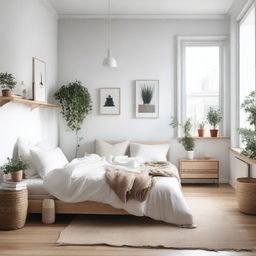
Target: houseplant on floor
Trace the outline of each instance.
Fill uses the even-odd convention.
[[[2,92],[2,96],[7,97],[11,97],[12,95],[12,91],[15,87],[16,83],[14,76],[12,74],[5,72],[7,73],[0,73],[0,82],[1,88],[3,88]]]
[[[207,114],[207,120],[210,125],[211,125],[213,129],[210,130],[211,137],[217,137],[218,133],[218,129],[217,128],[222,119],[222,117],[221,113],[219,109],[215,109],[212,107],[211,106]]]
[[[185,136],[179,139],[179,143],[181,143],[186,151],[187,155],[187,158],[191,160],[194,159],[194,151],[195,145],[194,140],[190,134],[190,131],[192,127],[191,121],[190,117],[189,120],[188,118],[184,125],[179,123],[178,123],[176,119],[172,117],[171,120],[170,126],[174,128],[176,128],[179,126],[181,126],[183,129],[184,135]]]
[[[251,127],[249,128],[239,128],[238,130],[241,135],[242,141],[245,145],[241,152],[244,155],[256,161],[256,91],[252,91],[245,99],[241,106],[244,110],[247,115],[248,113],[247,120]],[[244,177],[246,178],[238,178],[236,184],[236,191],[238,202],[239,208],[243,213],[252,214],[256,214],[256,202],[255,198],[256,192],[256,178]]]
[[[76,148],[75,157],[77,157],[80,144],[82,137],[79,137],[79,133],[82,124],[87,115],[89,114],[92,109],[92,103],[91,98],[89,92],[87,88],[83,86],[81,82],[76,80],[75,82],[72,82],[67,85],[63,85],[54,95],[54,96],[59,102],[62,108],[61,113],[66,122],[68,127],[73,131],[75,131],[76,135]]]
[[[200,137],[204,137],[204,133],[205,123],[203,120],[200,124],[199,122],[198,136]]]
[[[12,181],[17,182],[22,181],[23,173],[23,171],[29,168],[29,166],[27,162],[21,158],[11,158],[13,159],[7,158],[8,161],[9,162],[0,168],[2,169],[4,174],[11,174]]]

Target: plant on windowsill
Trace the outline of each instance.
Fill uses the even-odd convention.
[[[3,170],[3,173],[6,174],[11,174],[12,181],[17,182],[18,182],[22,181],[23,171],[29,168],[29,166],[27,162],[21,158],[11,158],[13,159],[7,158],[8,162],[8,163],[1,167],[1,170]]]
[[[200,137],[204,137],[204,129],[206,124],[205,121],[201,121],[203,122],[199,123],[198,136]]]
[[[190,134],[190,131],[192,127],[191,120],[190,118],[186,120],[185,124],[184,125],[179,123],[178,122],[174,117],[171,117],[171,121],[170,125],[172,128],[176,128],[180,125],[183,129],[184,133],[184,137],[183,137],[179,139],[179,143],[181,143],[186,151],[187,155],[187,158],[191,160],[194,158],[194,152],[195,144],[194,140]]]
[[[218,129],[217,128],[222,119],[222,115],[221,114],[220,109],[215,109],[212,107],[211,106],[207,114],[207,119],[208,123],[212,126],[213,129],[210,130],[211,137],[217,137],[218,133]]]
[[[2,92],[2,96],[5,97],[11,97],[12,95],[12,91],[15,87],[16,83],[14,76],[10,73],[6,73],[8,72],[4,73],[0,73],[0,82],[1,88],[3,88]]]
[[[81,130],[81,126],[84,120],[91,111],[92,109],[92,103],[91,98],[89,92],[87,88],[83,86],[81,82],[76,80],[75,82],[72,82],[67,85],[63,85],[53,96],[58,100],[60,104],[62,109],[61,113],[66,122],[68,127],[73,131],[75,131],[76,135],[76,146],[75,157],[77,157],[80,145],[80,143],[83,138],[78,136],[79,131]]]
[[[245,99],[241,106],[248,115],[247,120],[252,127],[250,128],[239,128],[238,130],[241,135],[242,139],[242,141],[245,145],[245,147],[243,148],[241,153],[246,156],[247,156],[252,159],[256,160],[256,91],[252,91]]]

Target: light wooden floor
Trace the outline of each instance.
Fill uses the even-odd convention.
[[[124,256],[142,256],[146,255],[165,256],[175,255],[180,256],[189,256],[193,255],[200,256],[210,256],[214,255],[223,256],[232,256],[236,255],[240,256],[251,255],[249,256],[256,255],[256,252],[232,252],[228,251],[218,252],[195,250],[182,250],[160,249],[153,249],[131,248],[124,247],[118,248],[106,246],[57,246],[55,243],[61,230],[67,225],[72,218],[70,215],[59,215],[55,224],[51,225],[43,225],[40,221],[40,216],[34,215],[29,217],[27,224],[24,228],[16,231],[0,231],[0,256],[4,255],[8,256],[13,255],[17,256],[20,255],[32,256],[43,255],[76,256],[80,255],[87,256],[104,256],[113,256],[117,255]],[[227,185],[222,185],[218,187],[214,185],[185,185],[183,188],[185,195],[192,196],[221,197],[225,200],[234,202],[234,207],[237,207],[235,201],[230,199],[235,197],[234,189]],[[244,224],[249,226],[250,231],[256,237],[256,223],[255,219],[247,216],[242,214],[241,215]]]

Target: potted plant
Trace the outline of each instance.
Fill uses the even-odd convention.
[[[204,133],[205,123],[203,120],[200,124],[199,122],[198,136],[200,137],[204,137]]]
[[[252,159],[256,160],[256,91],[252,91],[245,99],[241,106],[248,115],[247,120],[251,127],[249,128],[239,128],[238,130],[241,135],[242,141],[245,145],[241,152],[244,155]],[[237,179],[236,184],[236,192],[239,208],[241,212],[248,214],[256,214],[256,209],[255,196],[251,196],[256,194],[256,178],[241,177]]]
[[[221,113],[219,109],[215,109],[212,107],[211,106],[207,114],[207,120],[210,125],[211,125],[213,129],[210,130],[211,137],[217,137],[218,133],[218,129],[217,128],[222,119],[222,117]]]
[[[154,104],[150,104],[153,97],[154,91],[154,87],[146,85],[144,85],[141,89],[141,97],[143,102],[144,103],[139,105],[139,112],[144,113],[151,113],[155,112],[155,106]]]
[[[0,168],[2,169],[4,174],[11,174],[12,181],[17,182],[21,181],[23,176],[23,171],[30,167],[29,166],[26,161],[21,158],[11,158],[13,159],[7,158],[8,161],[9,162]]]
[[[11,97],[12,93],[12,91],[15,87],[16,83],[14,76],[12,74],[5,72],[7,73],[0,73],[0,84],[2,88],[5,88],[2,91],[2,96],[7,97]]]
[[[172,117],[170,125],[174,128],[176,128],[179,126],[181,126],[183,129],[184,133],[184,137],[183,137],[179,139],[179,143],[181,143],[186,151],[187,155],[187,158],[191,160],[194,159],[194,151],[195,145],[194,140],[190,134],[190,131],[192,127],[191,121],[190,117],[189,120],[188,118],[184,125],[177,122],[177,120]]]
[[[84,120],[89,113],[92,109],[92,103],[91,98],[89,92],[87,88],[83,86],[81,82],[76,80],[75,82],[70,83],[67,85],[63,85],[53,96],[58,100],[60,104],[62,109],[61,113],[63,117],[66,121],[67,125],[70,129],[76,133],[76,150],[75,155],[77,158],[79,148],[82,137],[79,137],[78,133]]]

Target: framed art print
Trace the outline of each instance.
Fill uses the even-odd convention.
[[[100,88],[100,114],[105,115],[120,115],[120,88]]]
[[[139,118],[158,118],[159,116],[159,80],[136,80],[136,98],[135,102],[136,106],[136,117]]]
[[[37,101],[46,101],[46,63],[43,61],[39,59],[35,58],[33,58],[33,99]]]

